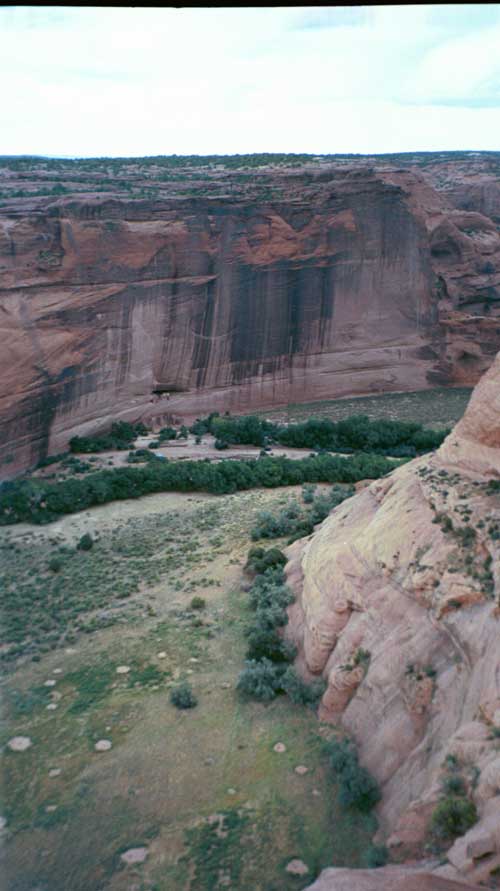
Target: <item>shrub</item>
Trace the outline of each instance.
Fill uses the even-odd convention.
[[[275,605],[284,609],[294,601],[294,597],[291,591],[284,582],[284,574],[280,568],[272,568],[267,570],[256,578],[249,591],[250,604],[254,610],[269,608]]]
[[[446,796],[459,797],[465,797],[467,793],[467,787],[463,778],[458,773],[453,773],[445,776],[442,782],[442,787]]]
[[[304,503],[309,504],[313,502],[316,489],[316,486],[312,484],[305,484],[302,489],[302,497]]]
[[[478,820],[477,812],[475,804],[470,800],[464,797],[458,796],[448,796],[438,804],[433,812],[431,819],[431,830],[433,834],[439,838],[448,839],[464,834]]]
[[[264,573],[269,569],[285,565],[287,561],[285,556],[282,551],[277,548],[271,548],[267,550],[260,547],[252,547],[249,552],[244,569],[253,573],[259,574]]]
[[[377,782],[367,769],[359,764],[358,755],[352,743],[345,739],[340,741],[334,740],[327,744],[326,748],[330,756],[331,765],[337,775],[339,782],[339,801],[343,806],[361,811],[366,813],[373,809],[380,799],[381,795]]]
[[[281,681],[281,687],[293,703],[307,705],[316,705],[324,694],[326,687],[326,683],[322,680],[316,680],[308,684],[299,677],[293,667],[289,666],[283,674]]]
[[[92,549],[94,542],[92,538],[89,533],[84,533],[86,534],[82,535],[77,544],[77,549],[79,550],[88,551]]]
[[[48,567],[52,572],[57,573],[60,571],[63,565],[63,561],[59,558],[53,556],[48,563]]]
[[[190,604],[191,609],[198,610],[203,610],[206,606],[206,600],[199,596],[194,596],[191,601]]]
[[[372,844],[365,853],[363,859],[363,865],[367,868],[378,868],[386,865],[389,859],[389,853],[386,846],[378,846]]]
[[[184,682],[173,688],[170,694],[170,700],[175,707],[184,710],[194,708],[198,702],[188,682]]]
[[[177,435],[175,428],[168,426],[163,428],[159,432],[158,439],[161,444],[162,442],[176,439]]]
[[[228,442],[224,440],[220,439],[216,439],[214,443],[214,445],[215,449],[220,450],[224,450],[228,448]]]
[[[379,802],[381,795],[377,782],[368,770],[353,762],[349,766],[342,775],[339,798],[341,804],[349,808],[353,808],[362,812],[369,812]]]
[[[281,677],[283,669],[266,658],[264,658],[259,661],[253,660],[246,660],[244,669],[240,674],[237,684],[238,691],[247,697],[265,702],[273,700],[281,689]]]
[[[295,658],[296,651],[288,642],[284,641],[275,628],[269,628],[254,626],[247,631],[248,643],[247,658],[251,660],[261,660],[265,659],[275,663],[290,662]]]

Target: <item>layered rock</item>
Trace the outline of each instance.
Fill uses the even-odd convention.
[[[306,677],[322,674],[328,685],[319,710],[321,719],[340,725],[358,741],[361,760],[381,783],[383,798],[379,810],[382,837],[397,856],[418,853],[427,836],[431,814],[443,795],[442,784],[446,774],[446,756],[452,757],[481,818],[456,854],[449,853],[448,878],[460,872],[472,881],[482,881],[500,864],[500,834],[490,834],[494,821],[500,831],[500,648],[500,353],[474,392],[465,415],[437,453],[413,461],[339,505],[311,537],[289,548],[288,579],[298,598],[290,609],[289,635],[299,647],[298,666]],[[486,844],[491,850],[480,855],[476,852]],[[478,841],[477,850],[467,844]]]
[[[417,172],[363,168],[347,170],[331,170],[278,177],[281,191],[277,200],[224,197],[140,200],[90,198],[34,199],[4,202],[0,218],[0,306],[2,325],[0,416],[2,474],[9,475],[64,447],[71,436],[105,428],[113,418],[152,420],[161,425],[172,415],[187,418],[212,410],[241,412],[272,405],[355,394],[422,389],[438,383],[474,383],[499,346],[500,238],[493,223],[482,215],[455,209]]]

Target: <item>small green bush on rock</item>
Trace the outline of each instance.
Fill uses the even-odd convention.
[[[431,831],[438,839],[450,839],[463,834],[476,823],[478,817],[475,804],[470,800],[464,797],[455,795],[446,797],[438,804],[433,812],[431,819]]]
[[[389,859],[389,853],[386,846],[371,845],[365,853],[363,859],[365,867],[370,869],[379,868],[386,865]]]

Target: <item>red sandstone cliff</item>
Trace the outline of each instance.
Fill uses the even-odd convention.
[[[437,452],[412,461],[340,505],[311,537],[290,546],[287,573],[298,599],[291,607],[287,634],[299,645],[299,666],[306,677],[322,674],[328,684],[320,708],[320,718],[343,726],[356,740],[362,761],[380,781],[383,795],[378,811],[383,836],[396,859],[425,852],[431,814],[444,795],[442,783],[446,775],[446,758],[452,758],[478,811],[479,821],[446,852],[447,865],[431,867],[441,877],[488,883],[500,868],[500,756],[498,742],[500,719],[500,499],[497,487],[500,479],[500,352],[474,392],[463,418]],[[343,889],[342,877],[328,871],[314,889]],[[370,656],[367,662],[355,658],[361,647]]]
[[[425,388],[438,383],[474,383],[489,364],[500,343],[500,238],[493,222],[483,215],[456,209],[419,172],[364,168],[278,176],[282,196],[274,200],[222,197],[145,200],[82,198],[11,200],[0,209],[0,379],[1,467],[9,475],[51,453],[63,450],[72,435],[105,427],[111,418],[162,418],[171,412],[187,417],[213,410],[247,411],[274,404],[356,394]]]

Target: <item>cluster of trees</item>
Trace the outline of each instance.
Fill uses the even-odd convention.
[[[0,485],[0,526],[25,521],[41,524],[50,522],[60,516],[89,508],[95,505],[166,491],[203,491],[215,494],[227,494],[259,487],[273,488],[306,483],[351,483],[368,478],[379,478],[394,469],[394,464],[382,456],[361,454],[348,457],[323,454],[298,460],[267,456],[239,461],[227,460],[216,463],[205,460],[176,462],[158,457],[144,465],[112,468],[52,483],[39,478],[6,482]]]
[[[131,424],[123,421],[113,422],[109,432],[99,436],[87,437],[74,436],[69,443],[70,451],[74,453],[94,453],[107,450],[125,450],[129,449],[139,435],[145,435],[148,431],[146,427],[141,423]]]
[[[418,454],[437,448],[443,441],[449,430],[439,431],[423,427],[420,423],[385,419],[371,420],[365,415],[355,415],[337,422],[326,419],[310,419],[305,422],[286,425],[275,424],[255,416],[233,417],[229,415],[221,416],[214,412],[206,418],[197,420],[190,430],[195,434],[212,433],[218,441],[233,444],[247,444],[265,448],[274,442],[290,447],[317,450],[341,451],[347,453],[362,451],[401,457],[414,457]]]

